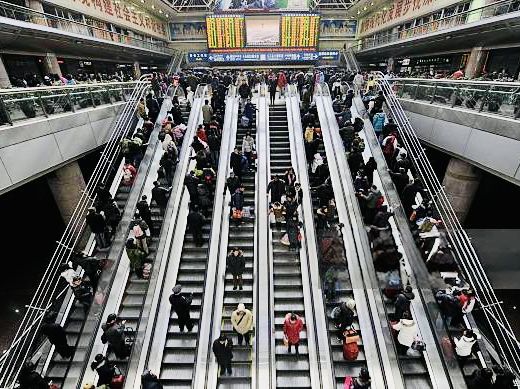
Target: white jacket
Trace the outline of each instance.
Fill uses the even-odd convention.
[[[250,331],[253,327],[253,313],[249,310],[245,308],[241,310],[238,309],[234,311],[231,316],[231,322],[233,327],[238,333],[243,335]]]
[[[243,137],[242,146],[242,152],[244,153],[248,152],[252,152],[255,148],[254,138],[250,136],[249,137],[245,136]]]
[[[359,85],[363,85],[364,81],[364,77],[362,75],[358,74],[354,77],[353,82],[354,84]]]
[[[418,335],[416,323],[412,320],[408,319],[401,319],[400,321],[392,326],[395,330],[399,331],[397,339],[400,344],[406,346],[410,347]]]
[[[472,348],[477,339],[473,338],[470,338],[463,335],[459,338],[454,338],[455,348],[456,353],[458,356],[462,356],[462,357],[471,355],[472,352]]]

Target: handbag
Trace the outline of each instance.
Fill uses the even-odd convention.
[[[114,376],[113,376],[110,384],[110,388],[113,389],[123,389],[125,378],[118,366],[114,366]]]
[[[280,238],[280,243],[286,246],[289,246],[290,244],[287,232],[286,235],[285,233],[281,239]]]

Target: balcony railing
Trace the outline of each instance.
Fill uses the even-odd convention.
[[[354,49],[358,51],[369,49],[399,41],[440,31],[463,25],[468,25],[486,19],[513,12],[520,11],[520,1],[514,0],[503,0],[497,2],[444,17],[438,19],[421,25],[382,35],[373,35],[362,39],[362,42]]]
[[[171,54],[172,50],[164,42],[154,42],[115,32],[95,26],[45,13],[36,11],[25,7],[19,6],[2,1],[0,1],[0,17],[4,17],[9,18],[53,28],[71,33],[79,34],[85,36],[128,45],[155,51]]]
[[[13,124],[18,121],[35,118],[48,117],[52,115],[69,112],[75,112],[82,109],[101,105],[127,101],[138,82],[133,80],[132,82],[118,82],[86,84],[71,86],[24,88],[20,88],[0,90],[0,124]]]
[[[459,108],[517,119],[520,119],[520,82],[475,81],[463,80],[444,80],[409,78],[396,78],[389,81],[398,97],[404,99],[427,102],[433,104]]]

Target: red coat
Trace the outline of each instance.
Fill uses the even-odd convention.
[[[300,333],[303,328],[303,321],[298,315],[295,322],[291,322],[290,317],[291,319],[291,313],[288,313],[285,318],[283,328],[284,334],[287,338],[290,344],[297,344],[300,339]]]
[[[278,78],[277,83],[278,87],[283,88],[287,84],[287,80],[285,74],[282,72],[280,72],[278,76]]]
[[[204,129],[200,129],[199,131],[198,129],[196,134],[198,138],[207,143],[207,137],[206,133]]]

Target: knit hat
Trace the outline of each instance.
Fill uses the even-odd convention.
[[[182,286],[180,285],[176,285],[172,290],[175,295],[180,294],[181,290],[182,290]]]
[[[241,312],[245,310],[245,305],[243,303],[239,303],[241,304],[238,304],[237,310]]]

